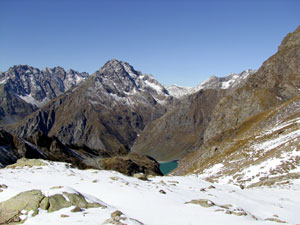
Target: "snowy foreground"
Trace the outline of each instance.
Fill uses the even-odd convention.
[[[34,189],[41,190],[45,196],[66,192],[71,193],[80,193],[90,202],[95,202],[107,206],[107,208],[96,208],[84,209],[80,212],[70,212],[75,206],[50,213],[41,209],[38,215],[31,217],[31,213],[24,213],[23,218],[27,218],[24,224],[40,225],[49,224],[122,224],[177,225],[200,224],[206,225],[213,224],[223,225],[260,224],[279,224],[279,221],[284,221],[290,224],[300,224],[300,180],[295,180],[293,184],[288,186],[241,189],[237,186],[212,184],[202,180],[196,176],[176,177],[169,176],[150,178],[148,182],[131,177],[128,177],[113,171],[81,170],[70,168],[68,164],[45,161],[48,166],[18,168],[14,169],[0,169],[0,185],[4,183],[8,187],[0,192],[0,203],[7,200],[21,192]],[[122,211],[123,215],[119,223],[107,222],[116,210]],[[50,188],[61,186],[57,189]]]

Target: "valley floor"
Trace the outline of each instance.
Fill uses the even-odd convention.
[[[0,202],[4,202],[21,192],[36,189],[41,190],[45,196],[68,192],[80,193],[90,202],[95,202],[107,206],[106,208],[96,208],[84,209],[80,212],[70,212],[74,207],[66,208],[50,213],[45,210],[40,209],[38,215],[32,217],[30,212],[23,212],[22,218],[26,220],[24,224],[38,225],[55,224],[121,224],[174,225],[203,224],[208,225],[212,224],[216,225],[265,224],[277,224],[281,221],[290,224],[300,224],[300,180],[294,180],[293,184],[274,187],[263,187],[248,189],[242,189],[233,185],[220,185],[207,182],[194,175],[181,177],[171,176],[149,178],[149,180],[145,181],[123,175],[112,171],[80,170],[72,168],[67,164],[46,161],[47,166],[0,169],[0,185],[5,184],[8,188],[3,188],[0,194]],[[116,209],[123,213],[120,220],[109,220]],[[59,187],[54,189],[51,187]]]

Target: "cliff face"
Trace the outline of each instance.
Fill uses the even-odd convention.
[[[277,53],[264,62],[260,69],[248,79],[245,85],[221,100],[212,115],[212,123],[209,125],[205,135],[205,140],[208,140],[225,130],[233,127],[241,123],[251,116],[264,111],[270,108],[278,105],[298,95],[299,93],[300,81],[299,77],[300,71],[300,66],[299,62],[300,56],[300,40],[299,36],[300,30],[299,26],[294,32],[289,34],[282,42],[278,49]]]

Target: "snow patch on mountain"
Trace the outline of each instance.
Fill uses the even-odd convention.
[[[171,95],[175,96],[175,97],[179,98],[196,93],[197,92],[204,89],[227,89],[236,87],[246,80],[249,76],[255,73],[257,71],[249,69],[242,72],[238,74],[233,73],[227,76],[228,77],[223,77],[219,78],[215,76],[212,76],[195,87],[191,88],[192,87],[184,87],[176,85],[166,86],[165,87]]]
[[[30,104],[34,105],[38,107],[40,107],[47,103],[50,100],[47,97],[45,98],[41,101],[36,100],[32,95],[33,94],[28,94],[30,95],[21,96],[23,95],[16,95],[20,98],[26,102]]]
[[[0,84],[5,84],[9,78],[4,78],[4,79],[0,81]]]
[[[213,180],[218,183],[223,184],[241,184],[248,187],[255,186],[265,186],[288,183],[292,183],[294,179],[300,178],[300,128],[299,107],[300,99],[296,99],[291,103],[281,108],[275,109],[276,114],[268,120],[260,130],[258,128],[250,137],[246,136],[239,140],[232,140],[238,142],[238,148],[233,152],[226,154],[215,162],[215,164],[209,165],[202,171],[194,171],[201,174],[199,176],[204,179]]]
[[[193,93],[192,90],[194,88],[190,87],[185,87],[177,85],[172,85],[170,86],[165,86],[165,87],[170,95],[175,96],[173,97],[179,98],[183,96],[188,95]]]

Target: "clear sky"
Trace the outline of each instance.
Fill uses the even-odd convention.
[[[194,86],[212,75],[225,76],[232,72],[237,73],[249,68],[258,69],[265,60],[277,51],[278,46],[285,35],[294,30],[300,25],[300,0],[294,0],[171,0],[0,0],[0,70],[5,71],[11,66],[18,64],[27,64],[39,68],[61,66],[67,69],[71,68],[79,71],[92,73],[99,69],[107,60],[114,58],[128,62],[143,73],[153,74],[158,81],[165,85],[176,84],[186,86]]]

